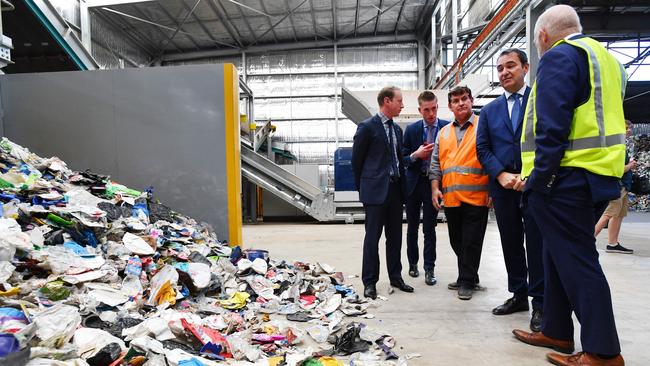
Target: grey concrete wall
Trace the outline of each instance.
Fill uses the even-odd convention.
[[[57,156],[65,160],[73,170],[90,169],[95,172],[111,175],[113,179],[134,189],[143,189],[148,186],[154,186],[156,197],[175,210],[211,224],[220,238],[228,239],[227,190],[224,130],[224,77],[222,64],[175,67],[4,75],[0,76],[0,85],[3,135],[42,156]]]

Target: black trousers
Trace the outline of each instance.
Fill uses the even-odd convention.
[[[445,207],[444,210],[448,223],[448,231],[452,248],[457,257],[458,269],[458,276],[457,283],[461,286],[465,286],[472,287],[479,282],[478,272],[484,237],[486,229],[488,216],[488,208],[484,206],[475,206],[463,203],[458,207]]]
[[[533,308],[542,310],[544,290],[544,279],[542,253],[542,237],[530,209],[522,207],[521,200],[522,196],[521,192],[508,190],[493,199],[495,211],[508,278],[508,291],[519,297],[532,297]],[[524,234],[526,243],[524,248]]]
[[[372,205],[364,204],[365,214],[365,235],[363,249],[362,280],[365,287],[378,282],[380,265],[378,244],[383,230],[386,238],[386,259],[389,278],[391,282],[401,279],[401,273],[402,267],[401,263],[402,227],[403,207],[400,182],[394,182],[390,184],[388,195],[384,203],[377,205]]]
[[[407,255],[410,266],[417,266],[419,259],[418,232],[420,221],[420,213],[422,210],[422,229],[424,238],[423,249],[423,259],[425,272],[434,269],[436,257],[436,234],[435,230],[437,215],[438,211],[434,207],[432,203],[431,187],[431,183],[428,176],[421,176],[414,190],[407,199],[406,207],[407,223]]]

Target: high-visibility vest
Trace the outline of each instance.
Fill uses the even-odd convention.
[[[585,37],[578,39],[557,41],[553,47],[564,42],[585,51],[588,57],[590,80],[590,93],[588,101],[574,109],[569,138],[569,144],[560,163],[560,167],[573,167],[582,168],[599,175],[617,177],[623,176],[625,153],[625,135],[626,129],[624,119],[623,104],[627,75],[621,64],[596,40]],[[537,83],[535,82],[531,91],[526,108],[521,144],[522,168],[522,178],[529,177],[534,167],[535,153],[535,133],[537,121],[536,101]]]
[[[488,202],[488,185],[489,179],[487,174],[483,169],[476,155],[476,133],[478,121],[478,116],[474,116],[473,123],[468,126],[459,146],[457,142],[455,126],[451,123],[442,128],[438,136],[440,166],[442,173],[442,187],[443,199],[445,207],[457,207],[464,203],[476,206],[486,206]]]

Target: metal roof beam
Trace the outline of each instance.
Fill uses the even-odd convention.
[[[415,27],[416,31],[418,28],[419,30],[420,24],[423,20],[424,19],[425,11],[429,5],[429,4],[431,0],[426,0],[415,23]],[[429,18],[431,17],[430,15]]]
[[[297,33],[296,30],[295,25],[293,21],[292,13],[289,6],[288,1],[289,0],[284,0],[284,4],[288,13],[288,18],[290,22],[292,28],[294,39],[294,41],[298,41]]]
[[[253,38],[254,41],[252,42],[257,42],[258,38],[252,28],[247,18],[244,14],[241,8],[241,7],[238,6],[237,8],[239,15],[240,13],[241,18],[248,29]],[[224,9],[224,14],[225,12],[225,7]]]
[[[146,53],[149,56],[153,56],[154,52],[153,46],[146,43],[139,39],[136,39],[133,35],[126,31],[112,19],[108,16],[98,11],[90,10],[91,13],[97,16],[118,32],[127,40],[139,49]],[[150,42],[143,37],[138,31],[134,29],[134,33],[139,37],[146,40],[146,42]]]
[[[160,29],[161,28],[173,31],[175,30],[174,28],[165,26],[161,24],[152,21],[152,20],[148,19],[146,15],[139,9],[134,5],[130,6],[140,17],[130,16],[125,13],[115,11],[111,9],[105,8],[101,9],[111,11],[115,13],[126,16],[132,19],[140,21],[151,25],[155,25],[155,30],[166,39],[168,37],[167,34]],[[171,44],[178,50],[182,52],[182,50],[175,42],[171,41]],[[159,47],[160,42],[159,44],[155,47]]]
[[[394,35],[390,35],[339,39],[338,41],[330,40],[307,41],[276,44],[260,45],[249,47],[243,50],[248,54],[262,53],[276,51],[284,51],[302,49],[325,48],[333,47],[335,44],[340,47],[388,43],[394,43],[413,42],[418,40],[415,34],[410,34]],[[167,54],[162,57],[162,61],[175,61],[228,56],[239,55],[241,51],[235,50],[224,49],[222,50],[215,50],[191,52],[185,52],[174,54]]]
[[[403,0],[401,5],[400,8],[396,21],[393,33],[397,34],[398,30],[399,22],[402,16],[406,0]]]
[[[333,26],[332,24],[333,30],[333,39],[337,41],[337,29],[338,25],[337,16],[337,8],[336,4],[337,0],[331,0],[332,8],[332,12]]]
[[[342,37],[340,38],[342,39],[346,38],[351,35],[353,34],[356,36],[357,29],[360,28],[376,19],[379,16],[393,8],[401,2],[397,2],[392,5],[381,11],[376,15],[363,23],[357,26],[355,21],[355,29]]]
[[[377,15],[374,30],[374,35],[376,36],[377,34],[378,26],[380,18],[381,9],[383,4],[383,0],[379,0],[379,5],[377,9]]]
[[[355,20],[353,33],[356,38],[357,33],[359,17],[359,12],[360,0],[357,0],[356,3]],[[380,12],[377,13],[380,14]]]
[[[251,46],[256,44],[258,40],[260,38],[264,36],[274,29],[280,24],[287,18],[291,16],[295,11],[307,2],[307,0],[303,0],[301,3],[289,11],[289,13],[284,15],[284,16],[269,29],[259,36],[259,38],[257,39],[251,45]]]
[[[169,12],[160,3],[156,3],[160,9],[165,15],[172,23],[174,26],[179,27],[179,24]],[[186,38],[190,40],[197,50],[201,48],[194,38],[194,37],[188,34],[183,34]],[[185,5],[186,5],[184,1],[180,1]],[[193,15],[193,12],[191,12],[190,15]]]
[[[234,0],[226,0],[240,7],[246,8],[247,9],[264,16],[268,17],[272,16],[271,15],[265,12],[260,11],[256,9]]]
[[[129,4],[142,3],[154,1],[158,1],[156,0],[86,0],[88,8],[97,7],[99,7],[119,5]]]
[[[192,12],[191,16],[203,31],[208,38],[212,41],[214,42],[218,42],[207,28],[196,14]],[[181,4],[182,2],[184,8],[189,11],[190,10],[189,6],[185,1],[181,1]]]
[[[240,38],[241,36],[238,31],[227,18],[224,18],[225,10],[221,5],[214,0],[209,0],[208,4],[212,11],[215,13],[230,36],[239,46],[239,47],[243,47],[243,43],[242,43]],[[221,7],[221,9],[218,8]]]
[[[272,34],[273,34],[275,43],[279,43],[279,42],[276,31],[274,30],[273,29]],[[264,0],[259,0],[263,10],[268,13],[268,12],[265,5],[264,4]],[[266,17],[269,27],[272,27],[271,17]]]
[[[317,31],[316,25],[316,21],[315,12],[313,4],[313,0],[309,0],[311,12],[311,16],[312,20],[313,32],[316,40],[319,35]]]
[[[183,26],[189,18],[191,14],[195,11],[199,4],[203,0],[197,0],[196,2],[183,18],[181,22],[177,26],[172,35],[166,38],[168,39],[162,41],[160,47],[159,51],[157,55],[154,59],[154,62],[158,60],[163,53],[164,55],[165,48],[169,43],[173,42],[174,37],[180,32]]]

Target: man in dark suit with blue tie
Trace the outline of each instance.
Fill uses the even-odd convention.
[[[482,165],[490,176],[489,193],[494,205],[508,278],[508,290],[514,295],[492,311],[494,315],[505,315],[529,310],[528,297],[531,296],[533,309],[530,325],[531,330],[539,331],[541,327],[543,308],[543,282],[542,239],[531,213],[521,208],[521,193],[512,189],[519,177],[521,166],[520,142],[524,108],[531,90],[525,83],[525,77],[529,67],[526,53],[519,49],[507,49],[502,52],[497,60],[498,76],[505,93],[482,108],[477,133],[477,155]],[[524,249],[524,236],[526,244]]]
[[[379,254],[378,245],[383,229],[386,239],[386,258],[390,285],[406,292],[414,292],[413,288],[404,282],[401,275],[401,257],[403,204],[405,199],[404,163],[402,159],[402,129],[392,120],[399,115],[403,107],[401,90],[396,87],[385,87],[378,94],[379,113],[359,124],[354,138],[351,162],[359,195],[359,200],[363,203],[365,212],[365,235],[363,249],[362,278],[364,286],[364,296],[373,299],[377,297],[376,284],[379,278]]]
[[[521,330],[513,330],[515,337],[523,342],[568,353],[574,350],[574,329],[572,316],[574,312],[581,326],[580,333],[582,352],[569,356],[549,352],[547,359],[553,364],[563,366],[624,366],[613,312],[610,288],[600,263],[594,235],[594,212],[598,203],[620,197],[619,181],[624,171],[625,147],[625,129],[623,99],[627,75],[621,64],[599,41],[581,34],[582,28],[578,15],[572,7],[558,4],[542,13],[535,24],[535,41],[540,57],[536,81],[531,91],[523,125],[521,145],[522,157],[521,180],[515,184],[514,189],[525,191],[521,201],[529,207],[543,236],[544,291],[544,312],[541,331],[532,333]]]
[[[430,181],[428,177],[431,155],[438,131],[450,121],[437,119],[438,103],[435,93],[428,91],[423,91],[418,97],[418,110],[423,119],[413,123],[406,127],[404,134],[404,143],[402,149],[403,157],[406,168],[406,186],[407,194],[406,211],[408,224],[407,229],[407,254],[409,262],[409,276],[414,277],[419,277],[418,262],[419,258],[418,233],[421,210],[422,212],[422,223],[424,239],[423,258],[425,274],[425,283],[431,286],[436,284],[434,269],[436,257],[436,235],[435,230],[437,215],[437,211],[434,207],[432,202]]]

